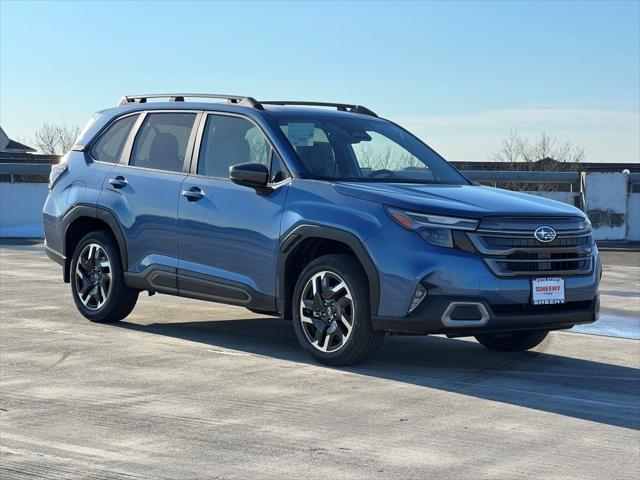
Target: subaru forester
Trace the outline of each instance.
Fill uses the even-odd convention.
[[[302,348],[321,362],[332,365],[356,364],[370,358],[388,332],[474,337],[487,348],[500,351],[520,351],[536,347],[550,331],[596,321],[599,307],[598,288],[601,268],[588,219],[578,208],[544,198],[475,184],[414,135],[361,105],[289,101],[258,101],[250,97],[207,94],[156,94],[124,97],[117,107],[97,112],[61,163],[52,167],[49,194],[43,209],[47,254],[60,264],[80,314],[94,322],[118,322],[132,311],[141,290],[243,306],[251,311],[290,319]]]

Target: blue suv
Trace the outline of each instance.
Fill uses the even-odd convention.
[[[218,95],[174,94],[124,97],[118,107],[97,112],[62,163],[52,167],[49,195],[43,209],[47,255],[62,265],[64,281],[70,283],[74,300],[81,314],[94,322],[117,322],[132,312],[140,291],[169,294],[243,306],[251,311],[290,319],[301,346],[318,361],[335,366],[362,362],[374,353],[387,332],[473,336],[490,350],[519,351],[537,346],[550,331],[596,321],[599,307],[598,288],[601,268],[588,219],[579,209],[547,199],[474,184],[414,135],[360,105],[285,101],[257,101],[250,97]],[[184,101],[198,96],[222,101]]]

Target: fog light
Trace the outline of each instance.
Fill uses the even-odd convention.
[[[409,308],[409,313],[410,313],[418,307],[418,306],[427,295],[427,292],[425,288],[420,284],[419,284],[415,292]]]

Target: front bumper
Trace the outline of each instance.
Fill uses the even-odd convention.
[[[598,306],[598,287],[601,271],[597,248],[593,247],[592,270],[586,274],[561,276],[565,281],[565,305],[533,306],[531,299],[531,277],[500,277],[493,273],[480,255],[458,249],[431,246],[417,235],[391,222],[365,243],[380,276],[380,296],[378,308],[372,318],[374,328],[382,330],[421,333],[441,333],[454,336],[473,335],[479,332],[569,328],[576,324],[589,323],[597,320]],[[443,322],[443,315],[452,302],[472,302],[481,304],[487,318],[485,322],[468,325],[457,322]],[[408,313],[411,300],[419,282],[425,289],[428,295],[414,312]]]
[[[372,321],[373,328],[377,330],[423,334],[445,334],[452,337],[463,336],[471,336],[482,333],[515,331],[522,330],[553,330],[570,328],[575,325],[595,322],[598,318],[599,308],[599,297],[597,296],[590,301],[571,302],[561,305],[532,306],[527,304],[501,305],[491,305],[481,298],[465,297],[455,297],[439,295],[426,299],[411,316],[403,317],[373,316]],[[458,303],[468,303],[481,304],[488,314],[488,319],[476,325],[464,325],[466,321],[460,321],[460,325],[456,325],[456,321],[447,321],[443,319],[449,306]]]

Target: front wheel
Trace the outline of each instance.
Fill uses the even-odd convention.
[[[297,281],[294,292],[292,309],[294,327],[297,338],[304,350],[322,363],[335,366],[351,365],[363,362],[370,358],[383,341],[385,333],[381,331],[374,331],[371,324],[368,284],[366,277],[360,265],[353,257],[346,255],[326,255],[313,260],[303,271]]]
[[[105,231],[92,231],[82,238],[75,249],[71,264],[71,285],[73,297],[76,305],[81,314],[91,321],[103,323],[117,322],[126,317],[133,310],[138,298],[138,290],[127,287],[124,281],[123,272],[118,251],[113,237]]]
[[[506,352],[514,352],[525,351],[535,347],[541,343],[545,339],[549,332],[544,330],[537,331],[529,331],[505,333],[485,334],[479,335],[475,337],[479,343],[491,350]]]

